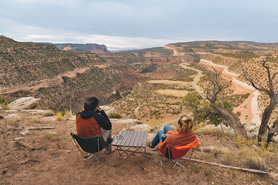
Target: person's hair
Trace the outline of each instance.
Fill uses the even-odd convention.
[[[193,118],[185,115],[184,115],[180,117],[178,121],[179,126],[180,124],[181,129],[183,132],[187,132],[191,130],[193,126]]]
[[[91,98],[87,98],[84,103],[84,110],[87,111],[91,111],[96,110],[94,109],[98,106],[99,100],[95,97],[89,97]]]

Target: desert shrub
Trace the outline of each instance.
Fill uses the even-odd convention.
[[[227,123],[223,121],[221,117],[212,109],[207,101],[203,100],[203,98],[196,92],[190,92],[183,98],[180,104],[180,106],[185,106],[185,109],[192,111],[194,122],[197,123],[203,122],[207,119],[209,124],[220,125],[218,124],[222,123],[227,126]],[[216,102],[216,105],[229,111],[232,111],[233,107],[231,103],[231,102],[226,99],[224,99],[220,102],[221,101]]]
[[[267,167],[263,159],[257,155],[254,155],[254,153],[248,153],[248,155],[246,157],[246,163],[245,163],[248,168],[262,170],[266,170],[267,168]]]
[[[64,114],[61,112],[55,112],[55,118],[59,121],[65,120],[64,119]]]
[[[5,110],[9,110],[10,109],[7,103],[2,103],[4,104],[0,104],[1,107]]]
[[[121,115],[119,113],[115,112],[112,112],[108,114],[108,117],[111,118],[121,118]]]
[[[4,97],[0,96],[0,106],[5,110],[9,110],[8,102],[6,101]]]
[[[64,115],[67,117],[69,117],[73,115],[72,110],[71,109],[67,109],[64,111]]]
[[[4,97],[0,96],[0,104],[5,103],[7,103]]]
[[[204,171],[204,175],[210,180],[214,179],[213,178],[213,173],[211,169],[207,169]]]
[[[236,156],[232,154],[228,151],[222,156],[221,161],[222,163],[228,165],[234,165],[234,164],[236,160]]]

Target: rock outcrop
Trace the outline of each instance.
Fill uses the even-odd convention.
[[[10,102],[21,97],[25,97],[30,96],[42,99],[41,104],[42,108],[47,109],[61,110],[71,108],[74,113],[80,111],[83,106],[84,99],[91,96],[97,96],[102,104],[110,103],[120,98],[118,95],[129,90],[140,81],[146,79],[141,74],[128,65],[116,62],[112,65],[93,53],[75,52],[68,52],[61,50],[50,44],[44,44],[17,42],[6,37],[1,36],[0,41],[0,59],[1,63],[0,74],[0,95],[4,96],[6,100]],[[114,96],[113,91],[119,93]]]
[[[78,44],[66,43],[64,44],[53,44],[53,45],[62,50],[67,51],[85,52],[98,53],[96,54],[103,53],[110,53],[105,45],[93,44]]]
[[[9,104],[9,108],[13,110],[18,110],[29,109],[33,109],[38,108],[41,106],[39,105],[40,99],[35,98],[31,97],[23,97],[21,98],[20,98],[14,101]]]

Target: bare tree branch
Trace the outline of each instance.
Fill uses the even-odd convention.
[[[234,113],[229,111],[224,108],[223,101],[222,103],[222,107],[218,107],[216,104],[217,99],[219,95],[228,85],[224,85],[220,83],[219,78],[219,72],[218,72],[214,69],[214,74],[213,78],[211,74],[208,75],[209,80],[211,85],[209,86],[212,88],[206,88],[208,92],[206,93],[206,97],[209,102],[210,107],[213,109],[216,114],[217,114],[224,120],[233,128],[235,132],[239,137],[248,138],[246,132],[239,119]]]
[[[278,131],[278,118],[277,118],[274,123],[273,127],[270,129],[269,134],[273,134]]]
[[[268,85],[271,93],[272,92],[274,91],[273,85],[273,81],[271,77],[271,74],[269,66],[266,65],[267,60],[265,59],[263,59],[263,64],[262,64],[265,69],[267,70],[268,80]]]
[[[245,70],[242,64],[240,62],[240,64],[242,68],[242,70],[246,79],[249,81],[256,90],[262,91],[266,93],[270,96],[271,96],[271,92],[268,90],[260,86],[259,88],[256,84],[255,84],[253,80],[250,76]]]
[[[278,72],[275,72],[272,77],[271,80],[273,81],[276,76],[278,73]]]

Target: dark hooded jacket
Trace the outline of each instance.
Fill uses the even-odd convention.
[[[112,128],[111,122],[105,112],[102,109],[102,111],[95,112],[97,111],[83,111],[77,114],[76,119],[76,121],[77,135],[82,137],[87,138],[94,136],[101,136],[101,129],[99,128],[102,128],[106,130],[111,130]]]

